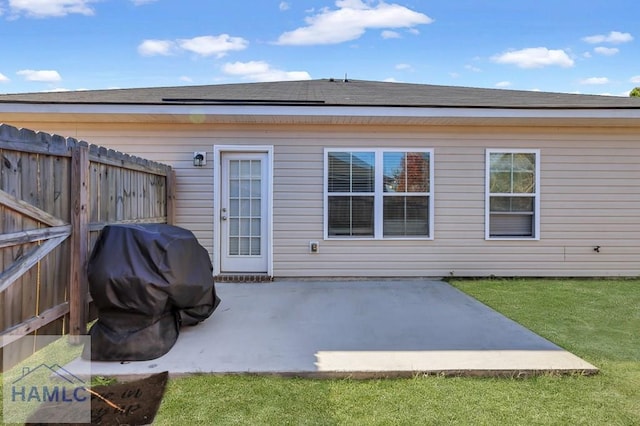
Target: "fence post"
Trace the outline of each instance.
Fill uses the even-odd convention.
[[[166,220],[167,224],[174,225],[175,223],[175,205],[176,183],[176,178],[175,171],[172,167],[167,173],[166,178]]]
[[[87,317],[88,283],[86,267],[88,258],[89,214],[88,210],[89,192],[89,170],[90,170],[88,145],[80,141],[73,149],[71,167],[71,223],[72,227],[70,264],[71,272],[71,279],[69,291],[69,306],[70,310],[69,327],[70,336],[78,336],[86,334]]]

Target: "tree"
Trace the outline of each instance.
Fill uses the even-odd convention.
[[[634,87],[636,88],[632,89],[629,95],[631,97],[640,97],[640,87]]]

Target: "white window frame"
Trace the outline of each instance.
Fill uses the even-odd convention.
[[[500,148],[492,148],[486,150],[485,163],[485,240],[489,240],[493,241],[500,240],[509,240],[536,241],[540,240],[540,164],[541,160],[540,153],[540,149],[522,149]],[[532,194],[526,194],[534,198],[534,220],[533,224],[534,228],[533,236],[529,237],[515,236],[500,236],[498,237],[490,235],[490,219],[491,215],[490,208],[490,199],[491,195],[490,190],[490,155],[494,153],[515,154],[520,153],[531,154],[535,154],[535,192]],[[517,195],[521,193],[513,193],[513,195]]]
[[[356,240],[417,240],[428,241],[434,239],[434,190],[435,186],[434,171],[434,149],[413,147],[403,148],[324,148],[324,240],[347,240],[351,241]],[[329,236],[328,215],[329,217],[329,204],[328,200],[329,196],[328,186],[329,176],[329,167],[328,154],[331,152],[364,152],[374,153],[375,157],[374,186],[375,190],[374,195],[374,236]],[[392,236],[384,237],[383,220],[384,195],[382,183],[384,181],[383,154],[390,152],[412,152],[429,153],[429,191],[425,193],[399,193],[407,195],[427,195],[429,204],[428,211],[428,236]]]

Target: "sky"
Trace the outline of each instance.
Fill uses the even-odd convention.
[[[0,93],[10,93],[217,84],[334,78],[506,89],[627,96],[630,90],[640,85],[640,0],[209,0],[0,0]]]

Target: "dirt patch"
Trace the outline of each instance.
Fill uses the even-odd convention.
[[[163,372],[138,380],[124,383],[120,383],[91,387],[88,391],[91,395],[91,424],[107,426],[116,425],[143,425],[152,424],[162,400],[168,379],[168,372]],[[54,403],[43,403],[31,418],[42,419],[45,413],[48,422],[71,426],[81,425],[81,423],[68,423],[68,418],[73,418],[74,410],[86,409],[86,407],[70,403],[66,404]],[[44,423],[33,423],[28,421],[26,425],[44,425]]]

